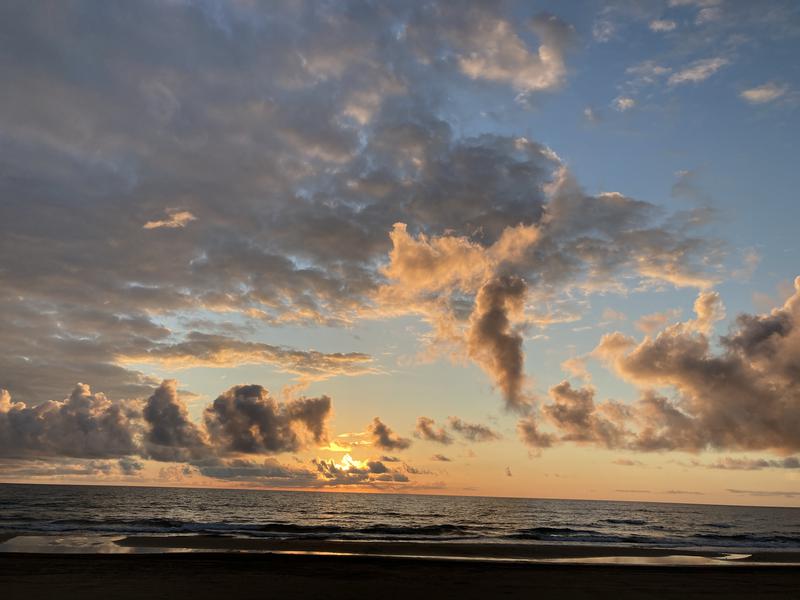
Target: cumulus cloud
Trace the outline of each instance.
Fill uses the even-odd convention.
[[[785,95],[788,90],[788,86],[778,84],[774,82],[770,82],[765,84],[744,90],[740,93],[740,97],[752,104],[763,104],[775,101]]]
[[[632,405],[608,400],[597,404],[593,386],[574,388],[567,380],[549,389],[551,401],[518,422],[518,431],[523,442],[535,449],[547,448],[558,442],[570,442],[639,451],[768,450],[784,454],[797,452],[800,446],[796,425],[800,420],[800,390],[797,386],[800,360],[800,334],[796,325],[800,316],[800,281],[795,282],[795,293],[782,306],[765,315],[739,314],[731,331],[719,339],[719,351],[715,351],[711,341],[715,324],[726,315],[718,293],[711,291],[700,292],[694,304],[695,318],[667,326],[663,330],[640,341],[619,332],[605,334],[591,356],[601,359],[623,378],[640,388],[641,396]],[[770,462],[723,460],[716,468],[794,468],[795,458]],[[667,389],[675,394],[671,397],[662,392]]]
[[[129,455],[136,452],[136,445],[133,434],[133,410],[121,403],[113,402],[101,393],[93,393],[87,384],[79,384],[64,401],[49,401],[29,408],[24,402],[13,402],[7,390],[0,390],[0,453],[4,456],[60,456],[80,458],[98,458]]]
[[[272,398],[268,391],[259,385],[242,385],[233,387],[218,397],[204,410],[204,420],[211,442],[222,450],[237,453],[261,453],[266,454],[298,451],[310,440],[318,444],[327,440],[327,422],[331,412],[331,399],[326,396],[315,398],[300,398],[281,403]]]
[[[459,434],[467,440],[471,442],[485,442],[497,440],[501,438],[500,434],[496,432],[486,425],[478,423],[468,423],[457,417],[450,416],[448,420],[449,425],[451,429]]]
[[[707,79],[713,75],[723,67],[729,64],[730,60],[720,57],[714,57],[695,61],[686,67],[674,73],[669,77],[668,82],[671,85],[679,85],[689,83],[698,83]]]
[[[546,432],[541,432],[535,415],[530,415],[519,420],[517,424],[517,430],[519,437],[523,443],[535,449],[547,448],[553,445],[556,440],[553,434]]]
[[[513,328],[512,319],[521,314],[527,288],[522,278],[509,276],[489,281],[479,290],[474,311],[471,317],[467,341],[470,356],[493,378],[503,394],[508,409],[518,411],[526,409],[529,401],[523,392],[524,374],[523,369],[524,357],[521,333]]]
[[[625,433],[619,418],[625,409],[620,404],[610,403],[596,406],[594,400],[595,390],[591,387],[573,388],[569,382],[565,381],[549,389],[553,402],[542,406],[542,415],[560,432],[560,440],[581,443],[593,443],[611,447],[618,447],[624,438]]]
[[[702,293],[695,303],[696,319],[669,326],[653,338],[649,337],[640,342],[619,333],[605,335],[594,352],[625,379],[643,388],[646,392],[634,409],[640,432],[632,444],[642,449],[678,449],[696,451],[706,448],[792,452],[800,448],[797,424],[800,420],[800,390],[797,383],[800,363],[800,335],[797,323],[800,316],[800,277],[795,282],[795,292],[783,306],[763,315],[739,314],[734,330],[720,338],[720,352],[714,352],[709,339],[712,324],[724,314],[719,298],[715,293]],[[677,393],[677,399],[673,401],[651,390],[660,387],[672,387]]]
[[[156,460],[180,462],[203,455],[207,449],[207,442],[204,434],[198,426],[190,420],[185,403],[179,398],[176,380],[164,380],[148,399],[142,411],[142,415],[149,428],[144,437],[145,453]]]
[[[452,444],[453,439],[443,427],[436,428],[434,420],[428,417],[420,416],[417,420],[414,436],[425,441],[430,441],[446,445]]]
[[[403,450],[411,447],[411,440],[407,438],[402,438],[380,420],[379,417],[375,417],[368,427],[367,430],[373,445],[384,450]]]

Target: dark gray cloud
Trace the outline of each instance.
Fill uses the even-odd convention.
[[[314,486],[318,481],[316,474],[308,468],[297,466],[293,467],[282,464],[274,458],[267,458],[261,461],[246,459],[236,458],[234,459],[214,459],[202,461],[195,463],[199,473],[205,477],[232,482],[266,485],[273,487],[301,487]]]
[[[709,338],[709,325],[720,313],[716,304],[698,300],[695,304],[697,319],[670,326],[653,338],[646,338],[639,343],[620,334],[610,334],[604,337],[595,353],[609,363],[622,377],[648,390],[635,408],[635,417],[639,425],[639,433],[633,444],[643,450],[683,449],[695,451],[710,448],[737,450],[777,450],[785,453],[800,450],[800,328],[800,278],[797,279],[795,293],[783,306],[765,315],[740,315],[729,334],[720,338],[720,351],[713,350]],[[648,388],[670,386],[678,393],[675,401],[659,395]]]
[[[134,435],[135,408],[111,401],[103,393],[92,393],[88,385],[79,384],[64,401],[49,401],[30,408],[23,402],[13,402],[7,390],[0,390],[0,454],[7,457],[45,456],[85,458],[101,458],[134,454],[137,450]]]
[[[208,449],[204,433],[195,423],[190,420],[186,406],[178,396],[176,380],[165,380],[148,399],[142,411],[142,415],[149,428],[144,437],[144,447],[147,455],[156,460],[180,462],[203,455]]]
[[[477,423],[468,423],[457,417],[450,416],[448,420],[449,425],[451,429],[459,434],[469,441],[474,442],[486,442],[501,439],[501,435],[485,425]]]
[[[763,458],[747,458],[723,457],[711,463],[701,465],[711,469],[734,470],[749,470],[776,469],[800,469],[800,458],[794,456],[779,459]]]
[[[428,417],[420,416],[417,420],[414,436],[425,441],[430,441],[446,445],[452,444],[453,440],[452,438],[443,427],[436,428],[434,420]]]
[[[0,459],[0,476],[6,479],[51,478],[62,478],[66,479],[83,478],[90,480],[119,478],[119,476],[127,476],[136,475],[142,466],[141,463],[124,458],[117,461],[93,459],[92,460],[49,457],[45,459]]]
[[[143,463],[130,457],[124,457],[118,460],[118,465],[119,469],[123,475],[133,476],[138,474],[144,467]]]
[[[331,400],[326,396],[315,398],[302,398],[281,403],[272,398],[267,390],[258,385],[242,385],[233,387],[218,397],[204,410],[204,421],[211,443],[220,450],[237,453],[272,453],[296,451],[303,447],[307,438],[320,444],[327,439],[327,423],[331,410]]]
[[[523,369],[524,357],[522,345],[522,334],[513,328],[508,313],[521,312],[527,289],[525,282],[519,277],[504,277],[487,282],[480,290],[476,299],[475,311],[470,318],[470,327],[467,339],[470,355],[476,361],[491,375],[503,394],[508,409],[519,411],[526,409],[529,401],[523,393],[524,373]]]
[[[540,407],[541,420],[532,415],[519,422],[519,433],[524,442],[535,448],[547,447],[556,440],[640,451],[769,450],[784,454],[800,451],[800,386],[800,280],[795,282],[795,293],[780,307],[767,314],[738,316],[729,333],[719,338],[719,347],[715,350],[710,339],[714,323],[723,318],[725,313],[719,295],[713,292],[701,292],[694,304],[695,318],[668,326],[653,337],[649,336],[640,341],[617,332],[606,334],[592,354],[605,362],[620,375],[641,389],[640,397],[632,405],[611,401],[595,403],[593,386],[574,388],[566,380],[550,389],[552,402]],[[731,469],[796,468],[798,459],[790,457],[781,459],[744,459],[726,458],[705,466]],[[553,431],[539,431],[543,420]],[[670,388],[674,393],[672,398],[664,392]]]
[[[547,448],[553,445],[555,438],[551,433],[540,431],[537,419],[535,415],[528,415],[517,422],[517,431],[521,440],[527,445],[535,449]]]
[[[397,434],[380,420],[379,417],[375,417],[368,427],[367,430],[373,445],[384,450],[401,450],[406,449],[411,446],[411,440],[407,438],[403,438]]]
[[[92,393],[88,386],[81,384],[64,401],[50,401],[31,408],[20,402],[13,402],[7,390],[0,390],[0,456],[24,458],[28,457],[121,458],[120,468],[129,473],[139,470],[133,457],[138,456],[159,461],[200,462],[233,453],[270,454],[299,450],[309,443],[321,444],[327,440],[327,423],[331,413],[330,397],[309,398],[303,397],[279,403],[260,385],[233,386],[205,408],[203,426],[191,421],[185,404],[179,396],[176,380],[165,380],[144,403],[112,401],[101,393]]]
[[[439,462],[452,462],[452,459],[442,454],[436,454],[431,457],[431,460]]]
[[[549,390],[553,402],[543,406],[541,410],[544,417],[560,434],[560,440],[581,443],[595,443],[611,448],[620,446],[624,442],[625,431],[619,423],[605,417],[604,410],[609,410],[613,414],[617,414],[621,407],[615,404],[596,405],[594,401],[595,389],[590,387],[573,388],[569,382],[564,381]]]

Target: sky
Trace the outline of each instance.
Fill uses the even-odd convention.
[[[635,0],[570,2],[214,0],[3,2],[0,17],[0,481],[202,486],[750,504],[800,505],[800,279],[798,135],[800,131],[800,6],[792,0]]]

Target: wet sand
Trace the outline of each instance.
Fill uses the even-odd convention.
[[[133,548],[178,548],[212,550],[226,550],[313,553],[336,553],[378,556],[446,557],[540,560],[628,557],[653,558],[675,556],[716,558],[725,554],[720,552],[637,547],[575,545],[492,543],[450,543],[444,542],[430,543],[387,541],[349,541],[300,539],[294,540],[243,538],[203,535],[182,536],[128,536],[116,542],[119,546]],[[770,563],[800,563],[800,552],[774,552],[762,551],[748,555],[747,562]]]
[[[685,599],[698,598],[792,598],[800,587],[800,570],[795,567],[752,566],[722,567],[671,567],[501,563],[410,559],[373,556],[325,556],[229,553],[86,555],[0,554],[0,591],[8,600],[69,599],[189,598],[193,600],[278,597],[311,599],[394,598],[478,599],[523,597],[627,600],[646,598]]]

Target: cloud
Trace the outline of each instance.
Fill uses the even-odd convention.
[[[625,414],[625,409],[620,405],[611,402],[596,406],[594,400],[595,390],[590,386],[574,389],[569,382],[564,381],[550,388],[549,392],[553,402],[545,405],[541,409],[542,415],[560,434],[560,441],[597,444],[611,448],[620,446],[624,439],[626,433],[621,423],[620,415]]]
[[[417,420],[414,436],[425,441],[430,441],[446,445],[450,444],[454,441],[444,428],[435,428],[435,421],[429,417],[421,416]]]
[[[668,323],[678,318],[681,313],[681,309],[670,309],[665,311],[644,315],[637,320],[635,324],[639,330],[649,335],[654,333],[665,326]]]
[[[698,83],[704,81],[710,77],[723,67],[729,64],[730,60],[720,57],[714,57],[695,61],[683,69],[672,74],[668,80],[669,85],[679,85],[687,83]]]
[[[723,14],[722,10],[718,7],[705,7],[698,12],[695,20],[695,24],[700,25],[720,20],[722,18]]]
[[[133,411],[124,404],[110,401],[103,393],[92,393],[88,385],[79,384],[64,401],[49,401],[30,408],[24,402],[13,402],[7,390],[0,390],[0,455],[8,457],[44,456],[86,458],[122,457],[136,452],[136,445],[133,433]]]
[[[411,439],[403,438],[396,434],[376,416],[367,429],[373,445],[384,450],[404,450],[411,446]]]
[[[448,420],[449,425],[451,429],[459,434],[470,442],[486,442],[501,439],[500,434],[494,431],[489,427],[485,425],[477,423],[468,423],[457,417],[450,416]]]
[[[118,461],[94,459],[90,460],[59,457],[49,457],[45,459],[25,458],[0,459],[0,475],[6,479],[55,478],[69,481],[77,479],[82,480],[130,481],[131,477],[137,476],[142,467],[141,463],[124,457]]]
[[[519,420],[517,424],[517,430],[519,437],[523,443],[535,449],[547,448],[553,445],[556,440],[552,434],[540,431],[536,418],[533,414]]]
[[[587,356],[577,356],[562,361],[561,366],[562,370],[568,373],[572,376],[587,382],[591,381],[592,378],[587,366]]]
[[[431,457],[431,460],[439,462],[452,462],[452,459],[442,454],[435,454],[435,455]]]
[[[332,460],[316,459],[312,461],[317,470],[322,481],[327,485],[367,485],[399,483],[401,484],[409,482],[409,478],[404,474],[396,470],[388,468],[381,461],[358,461],[345,454],[340,465]]]
[[[724,314],[719,298],[715,293],[702,293],[695,303],[696,319],[669,326],[654,337],[638,342],[619,333],[605,335],[594,352],[621,376],[646,391],[633,412],[640,428],[632,445],[642,450],[673,449],[697,451],[709,448],[736,450],[771,450],[785,453],[800,450],[800,438],[796,424],[800,422],[798,377],[800,361],[800,329],[796,326],[800,315],[800,277],[795,282],[795,292],[783,306],[763,315],[739,314],[732,332],[720,338],[720,352],[714,353],[709,338],[712,324]],[[651,390],[668,386],[677,392],[676,403]]]
[[[706,288],[717,282],[721,248],[678,216],[617,191],[587,194],[552,148],[514,133],[463,134],[462,112],[451,99],[463,99],[471,115],[478,101],[497,103],[518,94],[528,99],[565,85],[573,27],[550,14],[524,19],[503,3],[398,3],[386,6],[334,4],[296,12],[292,4],[227,3],[210,12],[200,3],[128,3],[97,11],[92,20],[74,18],[74,5],[50,22],[24,2],[8,10],[0,32],[15,60],[5,64],[0,123],[3,137],[0,220],[0,314],[0,384],[32,410],[82,380],[121,400],[146,400],[157,383],[145,367],[174,368],[266,364],[306,382],[377,371],[369,356],[358,352],[318,352],[263,343],[271,326],[344,326],[411,313],[429,324],[431,347],[457,361],[470,357],[486,371],[509,404],[524,410],[527,400],[522,362],[526,330],[577,317],[581,305],[574,300],[594,293],[668,284]],[[248,328],[219,335],[228,322],[247,323]],[[99,71],[86,71],[96,56],[106,57]],[[73,56],[77,71],[64,70],[63,56]],[[152,23],[152,28],[130,28],[126,23]]]
[[[588,123],[595,124],[602,122],[602,117],[597,110],[592,107],[588,106],[583,109],[583,117]]]
[[[165,380],[148,399],[141,413],[149,428],[144,437],[145,453],[156,460],[181,462],[204,454],[207,450],[207,441],[204,434],[198,426],[190,420],[186,406],[178,396],[177,380]]]
[[[667,32],[675,30],[678,24],[673,20],[665,19],[656,19],[649,22],[649,27],[651,31],[658,32]]]
[[[631,459],[619,458],[620,459],[615,459],[612,463],[619,466],[641,466],[644,464],[640,461]]]
[[[143,226],[144,229],[149,229],[166,228],[171,229],[178,228],[182,228],[192,221],[196,220],[196,218],[190,211],[168,211],[168,215],[167,219],[146,222]]]
[[[544,14],[534,17],[528,24],[541,43],[536,52],[532,52],[518,35],[510,21],[497,17],[478,5],[472,4],[456,25],[458,29],[445,29],[443,34],[459,48],[458,63],[461,70],[467,77],[505,83],[522,92],[550,90],[560,87],[565,79],[566,73],[564,54],[574,33],[573,28],[553,15]]]
[[[772,490],[755,490],[733,489],[730,488],[725,491],[735,494],[759,497],[775,497],[794,498],[800,496],[800,491]]]
[[[636,106],[636,101],[632,98],[623,96],[619,96],[614,100],[612,104],[618,112],[625,112],[632,109]]]
[[[260,461],[242,458],[204,461],[198,464],[198,470],[201,475],[213,479],[250,484],[256,484],[274,487],[299,487],[314,486],[318,481],[317,473],[309,468],[288,466],[280,463],[277,459],[270,457]]]
[[[660,65],[651,60],[647,60],[627,68],[625,72],[630,75],[634,75],[638,83],[650,84],[654,83],[662,77],[670,73],[671,68]]]
[[[119,469],[123,475],[130,476],[136,475],[140,473],[144,467],[143,463],[135,459],[128,457],[119,458],[118,465]]]
[[[319,444],[327,440],[327,422],[331,412],[331,399],[326,396],[315,398],[301,398],[282,403],[275,401],[261,385],[241,385],[233,387],[218,397],[204,410],[204,420],[211,443],[223,451],[238,453],[258,453],[267,454],[296,451],[306,446],[309,440]]]
[[[119,354],[117,360],[123,364],[141,363],[148,364],[158,364],[169,368],[228,367],[244,364],[268,364],[276,366],[282,371],[294,374],[304,381],[319,381],[335,376],[362,375],[376,372],[370,364],[373,360],[371,356],[361,353],[324,353],[316,351],[303,351],[256,342],[244,342],[226,336],[191,332],[183,342],[154,344],[143,353]]]
[[[552,402],[544,404],[517,424],[522,442],[536,449],[546,448],[560,441],[639,451],[768,450],[783,454],[800,450],[800,439],[793,425],[800,419],[797,381],[800,332],[795,325],[800,313],[800,281],[798,277],[795,292],[783,306],[766,315],[738,315],[735,328],[719,340],[720,351],[714,353],[710,340],[714,325],[726,315],[718,293],[711,291],[699,292],[694,304],[695,318],[668,326],[657,334],[638,341],[619,332],[605,334],[591,356],[602,360],[624,379],[640,388],[640,398],[630,405],[609,400],[595,404],[593,386],[574,388],[567,380],[549,389]],[[795,459],[767,463],[726,461],[729,468],[794,466]],[[666,389],[674,391],[673,399],[661,392]],[[540,429],[544,423],[551,429]]]
[[[507,466],[505,469],[505,475],[508,477],[512,477],[512,472],[510,468],[510,467]]]
[[[529,401],[525,396],[522,389],[524,378],[523,366],[524,358],[522,346],[522,335],[513,328],[511,318],[521,313],[527,287],[523,279],[516,277],[505,277],[487,282],[477,294],[475,309],[470,318],[470,327],[467,339],[469,354],[494,380],[502,392],[508,409],[517,411],[525,410]]]
[[[762,104],[772,102],[784,96],[788,90],[788,86],[779,84],[772,82],[744,90],[740,93],[740,97],[752,104]]]
[[[775,468],[780,469],[800,469],[800,459],[793,456],[780,459],[774,459],[760,458],[756,459],[748,458],[723,457],[712,463],[704,465],[708,468],[714,469],[731,470],[754,470],[771,469]]]
[[[601,43],[605,43],[611,41],[615,37],[617,28],[614,22],[606,18],[595,21],[592,27],[592,35],[595,41]]]

